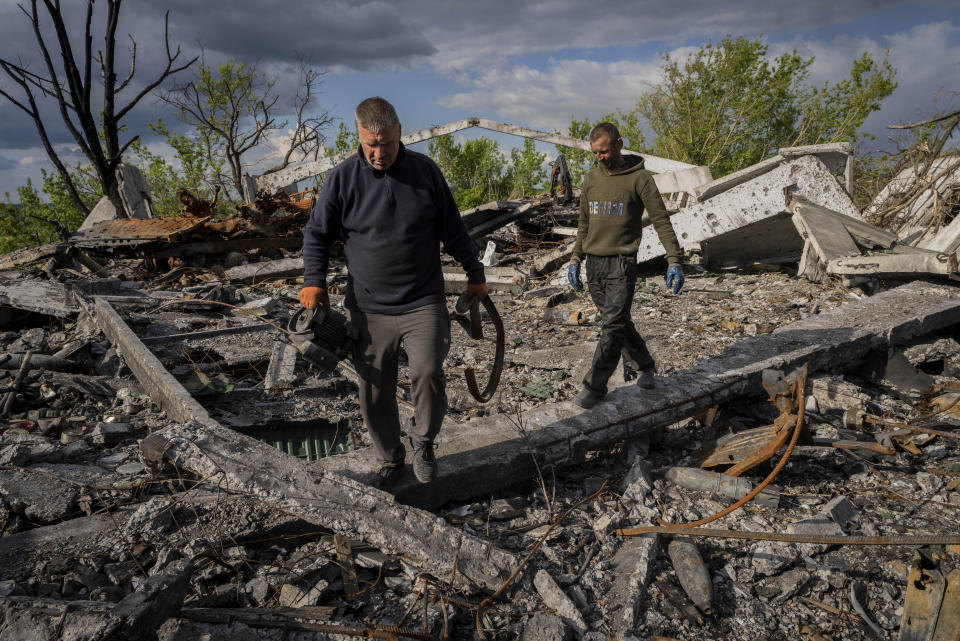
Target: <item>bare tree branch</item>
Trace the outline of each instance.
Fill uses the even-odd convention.
[[[960,110],[958,110],[947,114],[911,124],[895,125],[888,125],[888,129],[909,129],[927,125],[949,119],[958,115],[960,115]]]
[[[29,0],[29,6],[18,5],[31,24],[38,49],[46,70],[46,78],[28,70],[25,66],[0,58],[0,68],[20,87],[23,97],[16,97],[9,91],[0,89],[0,95],[29,115],[34,122],[48,155],[66,186],[75,205],[85,213],[87,209],[70,174],[53,148],[33,92],[55,101],[63,124],[87,159],[103,190],[117,207],[121,206],[115,173],[123,154],[137,137],[120,146],[119,139],[121,121],[138,102],[168,77],[190,66],[196,58],[183,65],[175,65],[181,49],[172,54],[168,36],[168,14],[165,18],[164,40],[168,59],[165,68],[122,108],[116,110],[116,95],[133,80],[136,44],[131,36],[131,72],[118,87],[115,69],[115,37],[122,0],[106,0],[104,35],[104,49],[96,54],[101,73],[103,93],[101,109],[94,108],[91,98],[95,80],[92,70],[94,63],[93,40],[94,0],[87,0],[82,40],[82,60],[77,60],[71,39],[71,29],[66,25],[59,0],[41,0],[54,35],[45,32],[40,23],[39,0]]]

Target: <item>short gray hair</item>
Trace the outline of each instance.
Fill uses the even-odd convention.
[[[592,142],[604,136],[608,137],[611,142],[614,142],[621,137],[618,129],[614,124],[607,122],[602,122],[594,126],[589,135],[589,141]]]
[[[394,107],[387,101],[381,97],[375,96],[364,100],[355,108],[355,122],[358,128],[363,128],[375,133],[379,133],[385,129],[396,126],[400,127],[400,122]]]

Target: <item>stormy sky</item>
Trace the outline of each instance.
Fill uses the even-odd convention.
[[[540,129],[565,129],[571,118],[595,118],[618,108],[629,111],[643,91],[656,82],[664,51],[678,57],[710,40],[717,42],[726,35],[766,38],[772,56],[790,50],[815,57],[810,84],[843,80],[854,58],[866,50],[879,60],[887,47],[899,87],[866,125],[880,147],[887,137],[886,125],[919,119],[958,102],[960,71],[960,1],[808,0],[802,4],[772,0],[730,0],[708,8],[698,0],[616,0],[593,4],[570,0],[531,1],[389,0],[334,2],[326,0],[253,1],[124,0],[118,32],[117,73],[123,78],[129,70],[130,35],[137,43],[136,73],[130,87],[118,98],[121,105],[161,71],[166,60],[163,38],[165,12],[169,14],[170,43],[184,61],[201,54],[210,65],[232,58],[275,76],[281,104],[292,104],[300,59],[325,72],[317,105],[350,124],[353,105],[369,95],[381,95],[396,104],[406,132],[475,115]],[[29,177],[38,182],[41,168],[52,168],[30,118],[0,97],[0,194],[13,191]],[[0,0],[0,56],[41,74],[46,72],[31,24],[21,8],[29,10],[29,1]],[[174,129],[179,126],[173,111],[149,94],[125,120],[129,135],[140,134],[157,154],[170,151],[149,134],[145,124],[161,118]],[[55,104],[42,106],[56,148],[70,163],[80,160],[77,147],[61,124]],[[75,51],[81,51],[86,1],[63,0]],[[105,0],[94,4],[93,51],[103,49]],[[20,89],[1,74],[0,88],[17,96]],[[189,70],[175,77],[181,84],[191,79]],[[41,8],[42,35],[48,35]]]

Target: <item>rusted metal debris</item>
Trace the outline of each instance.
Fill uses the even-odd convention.
[[[802,384],[799,369],[784,377],[772,371],[764,372],[762,384],[767,391],[771,400],[781,412],[773,424],[740,432],[719,439],[716,447],[701,463],[701,467],[707,468],[725,465],[731,465],[724,473],[731,476],[738,476],[772,457],[788,440],[797,421],[798,401],[798,385]],[[805,441],[809,442],[810,438],[801,427],[801,436],[805,436]]]
[[[933,638],[946,587],[946,581],[937,566],[937,561],[928,553],[919,550],[914,553],[912,565],[908,577],[899,637],[899,641],[928,641]]]
[[[669,525],[641,526],[633,528],[623,528],[616,530],[618,536],[641,536],[651,534],[659,534],[663,535],[769,541],[788,543],[814,543],[828,545],[891,546],[960,545],[960,534],[926,535],[856,536],[796,534],[781,532],[760,532]]]

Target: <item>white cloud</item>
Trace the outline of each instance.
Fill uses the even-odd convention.
[[[551,59],[541,70],[527,65],[501,65],[473,77],[467,90],[441,97],[439,103],[473,115],[491,113],[496,118],[507,122],[539,128],[565,130],[572,116],[596,118],[617,108],[629,111],[644,90],[657,81],[662,61],[659,56],[650,59],[601,62],[586,60]],[[960,70],[960,28],[948,22],[934,22],[877,38],[839,37],[831,41],[798,39],[770,44],[768,55],[773,57],[795,48],[802,56],[815,58],[808,82],[815,86],[842,80],[849,73],[853,60],[866,50],[878,61],[882,59],[885,47],[889,47],[889,60],[896,69],[897,89],[865,123],[864,129],[877,136],[879,144],[887,138],[886,125],[929,117],[932,112],[934,98],[941,93],[941,108],[945,109],[951,97],[945,92],[959,89],[953,82]],[[696,48],[686,47],[670,51],[670,56],[680,61]]]
[[[852,38],[840,37],[828,42],[819,40],[797,40],[771,46],[771,53],[776,55],[795,47],[800,55],[816,57],[811,67],[810,83],[818,87],[827,81],[834,82],[840,81],[848,75],[854,59],[866,51],[878,62],[884,57],[884,47],[889,49],[889,61],[897,72],[894,79],[898,86],[892,95],[885,100],[880,111],[870,115],[864,125],[865,130],[877,136],[879,144],[888,136],[887,125],[922,119],[932,115],[936,98],[940,98],[940,107],[944,110],[951,101],[956,104],[956,95],[949,94],[958,90],[955,80],[960,72],[960,27],[948,22],[934,22],[915,26],[905,31],[885,35],[879,38]]]
[[[630,109],[641,93],[656,81],[660,63],[659,59],[647,61],[620,61],[610,63],[579,59],[575,60],[551,60],[543,71],[527,66],[504,66],[489,70],[472,80],[470,90],[441,97],[439,101],[444,106],[459,109],[468,114],[491,113],[497,118],[512,123],[550,130],[555,129],[566,130],[572,117],[599,116],[619,108],[626,110]]]

